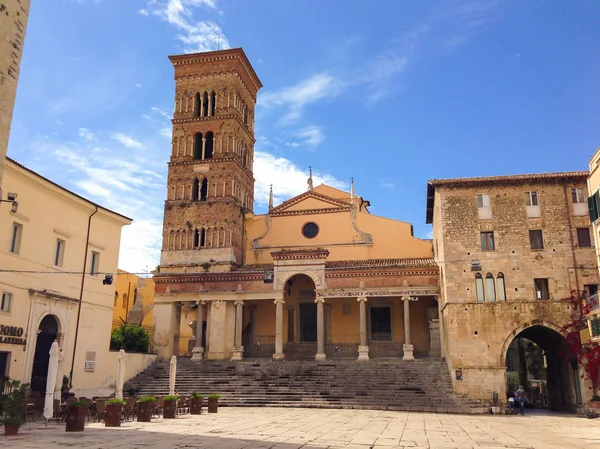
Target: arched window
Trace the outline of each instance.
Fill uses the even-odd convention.
[[[506,301],[505,281],[503,273],[498,273],[498,274],[496,278],[496,283],[497,297],[498,301]]]
[[[486,274],[485,282],[486,298],[488,302],[492,302],[496,300],[495,287],[494,279],[492,273],[487,273],[489,274]]]
[[[197,228],[194,232],[193,243],[193,248],[198,248],[200,240],[200,233],[198,229]]]
[[[198,179],[195,179],[193,184],[192,191],[192,201],[197,201],[199,198],[200,188],[200,184]]]
[[[204,228],[203,228],[200,233],[200,243],[199,241],[200,247],[205,247],[206,243],[206,232]]]
[[[196,117],[200,117],[201,107],[201,98],[200,93],[197,92],[195,95],[194,100],[194,116]]]
[[[215,115],[216,105],[216,94],[213,90],[211,93],[211,108],[210,115],[213,116]]]
[[[201,133],[196,133],[194,136],[193,158],[197,160],[202,159],[202,148],[203,142],[202,137],[203,137]]]
[[[214,143],[214,136],[213,132],[207,132],[206,135],[206,139],[205,146],[204,159],[212,159],[213,155]]]
[[[247,167],[247,154],[245,150],[243,153],[243,159],[242,163],[243,167]]]
[[[202,182],[200,190],[200,201],[206,201],[208,192],[208,182],[206,178],[202,181]]]
[[[485,300],[484,286],[483,279],[481,275],[482,274],[477,273],[475,277],[476,285],[476,289],[477,301],[480,302],[484,302]]]
[[[202,117],[206,117],[208,116],[208,93],[205,91],[203,94]]]
[[[127,293],[124,293],[122,297],[122,307],[123,309],[127,309],[128,305],[128,297]]]

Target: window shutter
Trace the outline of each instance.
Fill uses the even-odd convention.
[[[588,198],[588,206],[590,219],[593,223],[598,217],[598,211],[597,211],[595,198],[596,197],[592,196]]]

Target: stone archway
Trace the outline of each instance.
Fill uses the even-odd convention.
[[[305,274],[295,274],[287,279],[283,288],[284,292],[284,300],[287,305],[294,307],[295,317],[288,317],[288,327],[293,326],[293,331],[288,330],[288,336],[294,336],[294,341],[299,342],[317,342],[317,306],[315,302],[316,294],[316,283],[312,276]]]
[[[41,321],[38,327],[30,384],[33,391],[44,391],[46,387],[46,382],[49,360],[49,353],[51,345],[58,337],[60,331],[59,320],[55,315],[47,314]]]
[[[570,353],[565,337],[559,332],[559,328],[555,324],[541,321],[534,321],[520,326],[512,332],[505,342],[500,357],[501,366],[506,366],[507,392],[513,390],[520,384],[524,386],[528,394],[529,400],[533,405],[556,410],[571,410],[577,398],[577,363],[575,355]]]

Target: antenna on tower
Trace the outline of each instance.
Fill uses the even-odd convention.
[[[221,40],[222,36],[222,35],[221,31],[217,31],[216,35],[217,49],[217,50],[221,50],[220,45]]]

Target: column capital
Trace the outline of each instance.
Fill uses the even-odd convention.
[[[274,304],[285,304],[285,300],[280,298],[274,300]]]
[[[325,298],[324,298],[320,297],[322,298],[317,298],[313,301],[316,303],[323,303],[325,302]]]
[[[358,297],[357,300],[359,302],[364,302],[366,303],[368,299],[366,296],[360,296],[362,297]]]
[[[402,296],[401,299],[403,301],[418,301],[419,298],[415,296]]]
[[[241,305],[243,306],[244,305],[244,301],[242,300],[235,300],[234,303],[236,306]]]

